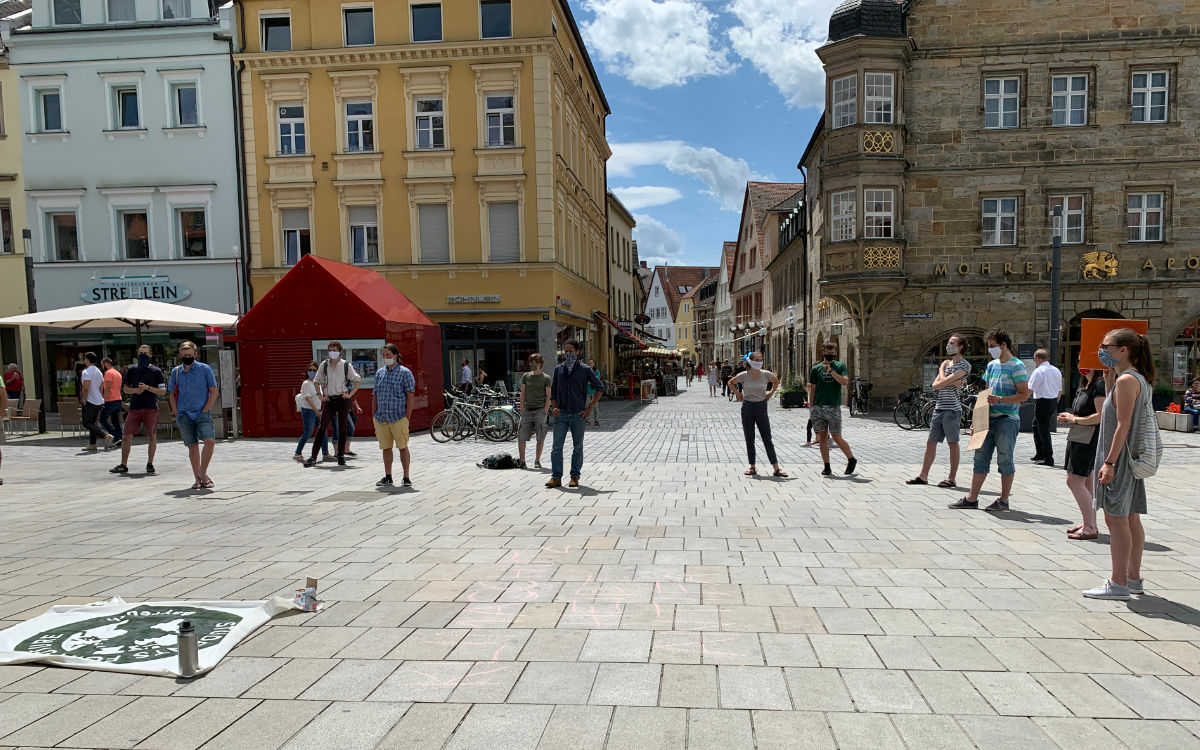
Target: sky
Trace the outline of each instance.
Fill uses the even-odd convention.
[[[634,233],[641,259],[654,264],[718,265],[722,241],[736,239],[746,180],[801,182],[796,165],[820,115],[824,85],[823,70],[814,50],[826,40],[830,12],[841,0],[569,0],[612,111],[606,122],[608,141],[614,154],[608,163],[608,184],[638,221]]]

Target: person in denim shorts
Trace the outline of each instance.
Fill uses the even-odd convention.
[[[1028,373],[1022,361],[1012,353],[1013,343],[1008,333],[996,327],[987,336],[988,350],[993,359],[987,366],[985,378],[990,389],[987,435],[981,447],[975,452],[972,482],[969,494],[948,507],[958,509],[973,509],[978,507],[978,495],[987,476],[993,454],[997,455],[997,467],[1001,477],[1001,497],[984,509],[993,512],[1009,510],[1010,494],[1015,474],[1013,454],[1019,429],[1019,405],[1033,394],[1028,385]]]
[[[191,489],[212,488],[214,484],[207,474],[207,469],[213,455],[215,444],[215,430],[210,411],[219,396],[219,392],[213,371],[206,363],[196,361],[196,348],[193,342],[187,341],[180,346],[179,353],[182,364],[176,366],[171,372],[167,387],[171,411],[175,416],[183,444],[187,447],[195,481]]]
[[[849,383],[847,365],[837,360],[837,343],[827,342],[823,345],[823,361],[815,365],[810,371],[808,387],[811,419],[818,438],[823,462],[822,476],[831,476],[829,441],[833,440],[845,455],[847,462],[844,475],[854,474],[857,462],[849,445],[842,436],[841,410],[842,388]]]
[[[959,334],[954,334],[949,337],[945,350],[950,357],[941,364],[938,375],[931,386],[936,395],[935,407],[931,419],[931,426],[921,471],[917,476],[905,482],[910,485],[928,485],[928,475],[936,455],[937,446],[943,439],[948,443],[950,456],[950,469],[948,478],[938,483],[939,488],[952,488],[956,486],[956,479],[960,458],[959,445],[962,404],[959,396],[962,385],[971,371],[971,365],[964,357],[965,339]]]

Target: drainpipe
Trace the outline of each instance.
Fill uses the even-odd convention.
[[[230,68],[232,88],[233,108],[235,119],[235,153],[238,178],[237,182],[239,213],[240,259],[241,267],[239,296],[242,298],[238,313],[244,314],[252,304],[252,288],[250,282],[250,261],[248,208],[249,196],[245,152],[245,137],[242,107],[242,77],[246,68],[245,61],[239,61],[236,67],[231,63],[235,49],[233,37],[220,37],[229,44],[231,64]],[[244,51],[246,47],[246,35],[245,10],[241,0],[233,0],[238,13],[237,21],[239,37],[237,51]]]

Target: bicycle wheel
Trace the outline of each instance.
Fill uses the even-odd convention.
[[[931,422],[932,413],[935,407],[935,402],[931,400],[923,405],[920,412],[920,422],[922,427],[927,428],[930,426]]]
[[[435,416],[430,425],[430,433],[434,440],[440,443],[448,442],[452,438],[452,434],[449,430],[452,424],[451,412],[446,409]]]
[[[472,419],[461,413],[456,413],[451,415],[448,429],[454,441],[462,441],[467,437],[473,435],[475,431],[475,426]]]
[[[896,424],[901,428],[907,430],[911,430],[915,427],[912,423],[909,417],[910,407],[910,403],[906,401],[902,401],[897,403],[893,410],[893,418]]]
[[[515,421],[510,411],[504,409],[496,408],[488,411],[484,416],[480,426],[481,433],[486,439],[496,442],[503,442],[512,438],[516,431]]]

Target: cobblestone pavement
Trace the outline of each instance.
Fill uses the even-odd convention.
[[[821,479],[818,451],[803,447],[806,410],[771,409],[777,443],[791,480],[746,477],[737,406],[697,389],[647,406],[604,401],[601,428],[589,430],[583,490],[544,490],[545,471],[485,471],[474,463],[498,447],[484,443],[435,444],[426,433],[413,436],[415,491],[378,492],[379,454],[365,439],[350,466],[303,469],[291,460],[290,440],[219,443],[212,492],[190,492],[184,451],[176,441],[161,447],[154,478],[138,475],[145,447],[136,446],[129,477],[108,475],[116,454],[82,455],[78,439],[21,440],[6,444],[0,496],[0,627],[37,615],[53,604],[124,598],[252,599],[291,592],[306,575],[320,578],[325,612],[279,617],[234,651],[208,676],[190,681],[34,666],[0,666],[0,747],[330,749],[718,748],[1200,748],[1200,525],[1200,439],[1169,433],[1165,465],[1151,486],[1145,595],[1129,603],[1084,600],[1078,592],[1101,581],[1108,568],[1107,540],[1070,542],[1062,531],[1078,515],[1059,470],[1020,465],[1010,514],[946,510],[956,492],[902,484],[914,471],[925,441],[883,419],[846,419],[846,433],[861,461],[857,477]],[[1018,457],[1032,455],[1031,436],[1021,435]]]

